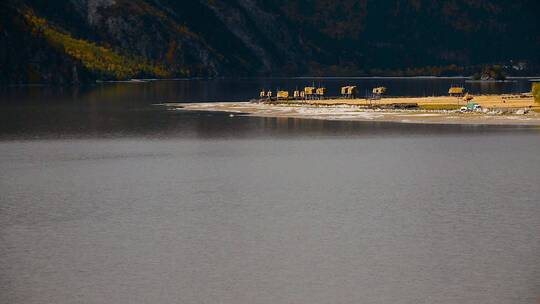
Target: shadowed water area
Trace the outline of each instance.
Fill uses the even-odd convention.
[[[242,100],[255,96],[260,87],[289,86],[320,80],[283,79],[279,80],[214,80],[107,84],[77,88],[23,87],[2,88],[0,99],[0,303],[285,303],[418,303],[469,304],[536,303],[540,297],[540,193],[540,128],[524,127],[392,124],[247,117],[215,113],[170,111],[155,103]],[[418,95],[428,87],[441,96],[455,80],[326,80],[329,88],[356,81],[366,86],[382,83],[398,95]],[[477,89],[485,93],[525,91],[528,83],[521,81]]]

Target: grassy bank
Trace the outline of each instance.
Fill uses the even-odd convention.
[[[424,110],[456,110],[460,109],[461,106],[460,105],[452,104],[420,104],[418,107],[419,109]]]

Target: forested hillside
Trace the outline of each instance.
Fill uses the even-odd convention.
[[[454,0],[444,1],[422,0],[198,0],[181,1],[165,0],[76,0],[56,1],[34,0],[4,0],[0,6],[0,81],[4,83],[33,83],[42,82],[73,83],[104,79],[237,76],[350,75],[388,75],[397,76],[430,75],[469,75],[485,64],[503,64],[513,74],[537,74],[540,49],[539,3],[535,0]]]

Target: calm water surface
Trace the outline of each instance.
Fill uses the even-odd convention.
[[[249,98],[245,88],[255,83],[262,86],[275,80],[230,81],[161,82],[145,84],[111,84],[73,89],[59,89],[39,87],[1,89],[0,111],[0,303],[259,303],[264,304],[299,303],[426,303],[461,304],[538,303],[540,295],[540,130],[532,127],[435,126],[240,117],[231,118],[223,114],[173,112],[155,104],[171,101],[193,101]],[[411,94],[426,87],[446,87],[449,80],[390,81],[399,96]],[[511,85],[496,90],[519,90]]]

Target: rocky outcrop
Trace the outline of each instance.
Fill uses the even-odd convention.
[[[89,24],[94,25],[101,23],[101,16],[98,12],[102,9],[106,9],[116,4],[116,0],[69,0],[77,10],[80,15],[86,18],[86,20]]]
[[[279,14],[269,11],[267,7],[263,7],[254,0],[238,0],[235,5],[230,5],[231,1],[215,0],[202,0],[201,2],[214,12],[215,14],[239,40],[241,40],[248,49],[251,50],[262,63],[259,72],[266,73],[274,73],[280,70],[297,70],[299,64],[304,63],[301,55],[301,40],[295,35],[294,30],[290,29],[280,18]]]

